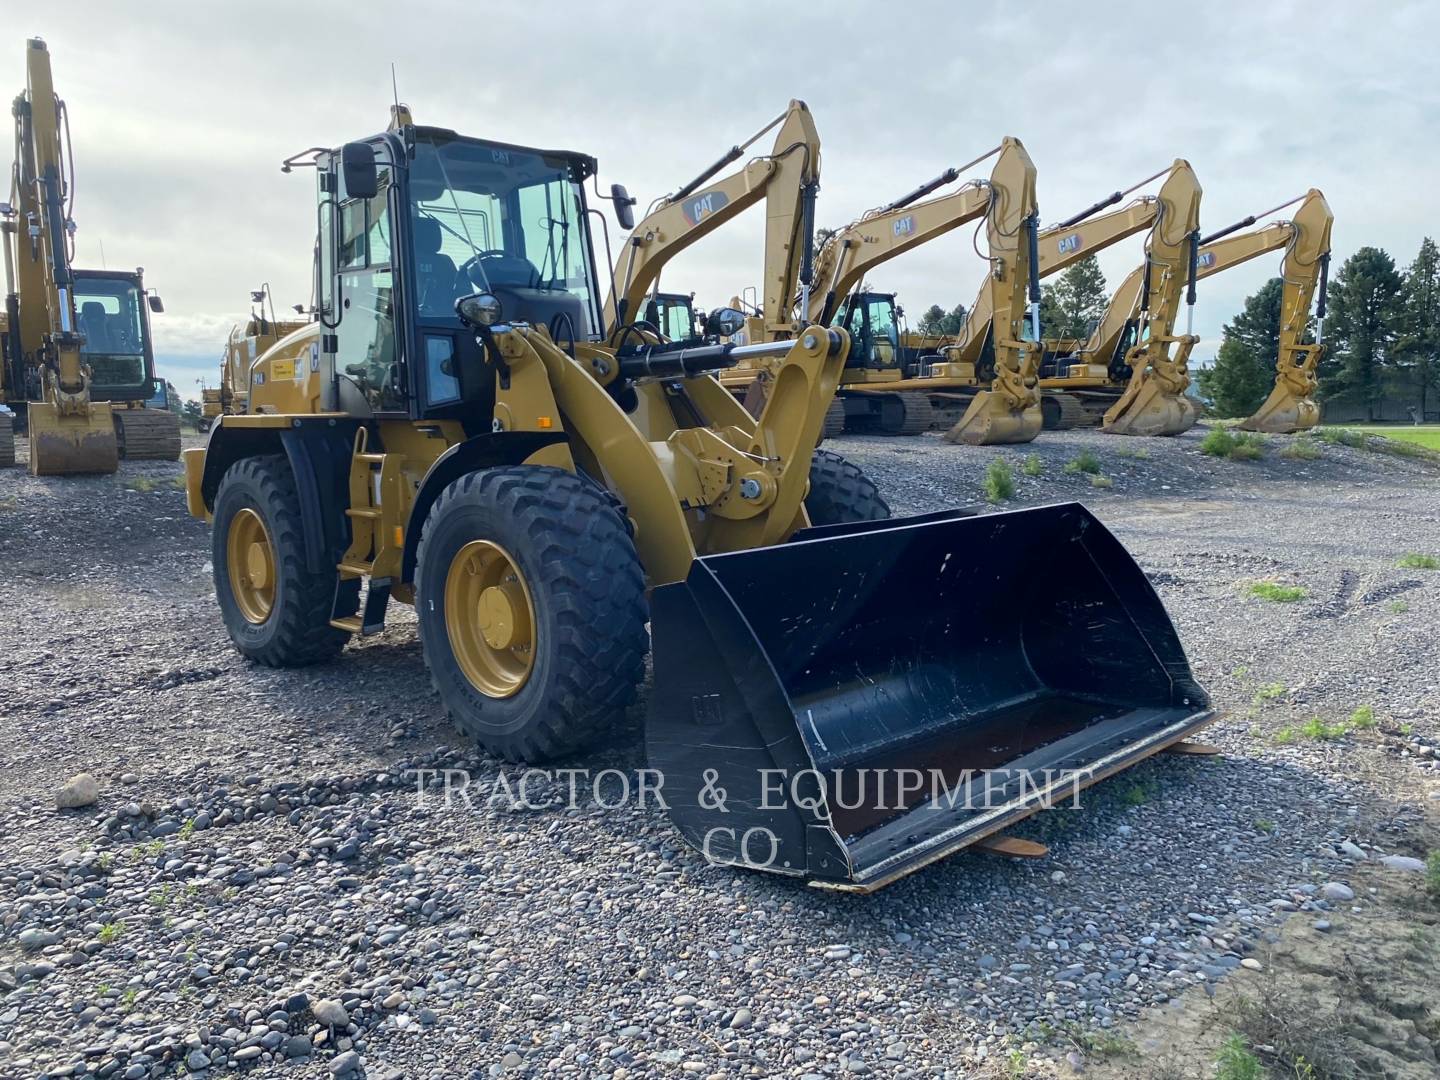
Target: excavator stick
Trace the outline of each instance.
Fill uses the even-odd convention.
[[[69,412],[64,412],[53,402],[29,402],[27,407],[29,435],[30,471],[34,475],[98,474],[113,473],[118,469],[119,450],[110,402],[92,402]]]
[[[1038,396],[1032,403],[1020,408],[1013,407],[1005,394],[985,389],[977,393],[961,418],[944,436],[947,442],[973,445],[988,445],[1026,443],[1034,440],[1043,428],[1043,413]]]
[[[1214,717],[1206,694],[1194,680],[1171,620],[1142,571],[1114,536],[1080,504],[977,516],[964,511],[801,530],[791,543],[696,559],[686,580],[657,587],[651,598],[654,680],[646,736],[650,764],[661,773],[665,803],[678,830],[712,860],[804,878],[816,886],[869,893],[1183,740]],[[1036,566],[1064,566],[1064,574],[1036,575]]]

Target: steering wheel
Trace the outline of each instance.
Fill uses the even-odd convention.
[[[503,249],[487,249],[476,253],[462,263],[459,270],[472,285],[483,285],[483,282],[476,282],[471,274],[471,270],[483,260],[490,258],[505,258],[509,254]]]

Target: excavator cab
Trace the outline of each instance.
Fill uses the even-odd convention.
[[[693,304],[694,294],[657,292],[651,294],[643,309],[642,320],[655,328],[666,341],[673,342],[693,341],[703,337],[703,328],[698,324]]]
[[[836,315],[832,325],[842,327],[850,334],[852,345],[846,373],[862,369],[873,372],[898,370],[902,356],[899,310],[893,294],[858,292],[851,295]]]

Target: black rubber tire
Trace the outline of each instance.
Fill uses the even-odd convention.
[[[860,468],[834,452],[818,449],[813,454],[809,478],[809,492],[805,500],[806,511],[812,525],[826,525],[889,519],[892,513],[876,486]]]
[[[649,646],[644,574],[624,515],[597,485],[563,470],[532,465],[481,470],[456,480],[442,492],[427,516],[418,550],[417,608],[422,649],[436,691],[459,729],[490,752],[512,761],[537,762],[578,749],[618,722],[635,699]],[[527,681],[509,698],[486,696],[464,675],[451,649],[444,610],[446,577],[454,557],[465,543],[485,538],[503,547],[517,561],[536,612],[535,662]]]
[[[249,457],[231,466],[222,480],[215,499],[212,532],[212,561],[215,591],[226,627],[240,654],[269,667],[299,667],[329,660],[339,653],[350,635],[329,625],[338,571],[317,574],[307,569],[300,503],[291,469],[285,455]],[[270,617],[263,624],[250,623],[241,612],[231,591],[227,561],[227,538],[233,516],[242,508],[252,508],[262,519],[274,550],[277,583]]]

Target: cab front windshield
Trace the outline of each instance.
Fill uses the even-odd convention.
[[[78,331],[84,336],[82,355],[91,368],[96,387],[135,387],[145,382],[145,328],[141,290],[135,282],[124,278],[90,277],[81,272],[75,274],[74,297]]]
[[[598,336],[599,322],[592,258],[578,172],[573,160],[424,132],[418,139],[410,176],[417,296],[421,316],[453,318],[456,299],[474,292],[491,292],[501,300],[505,318],[556,327],[579,340]]]

